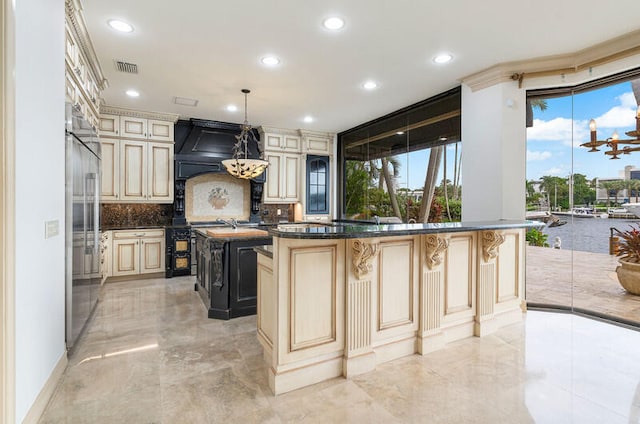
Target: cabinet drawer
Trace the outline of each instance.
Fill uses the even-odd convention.
[[[125,239],[143,237],[164,237],[164,229],[140,229],[138,230],[123,230],[125,231],[119,230],[113,232],[113,239]]]

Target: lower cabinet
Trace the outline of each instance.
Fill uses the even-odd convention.
[[[163,229],[154,229],[146,230],[145,229],[134,231],[113,231],[112,267],[111,274],[113,277],[164,272],[165,264],[165,238]]]
[[[257,246],[273,244],[271,237],[232,239],[221,239],[208,237],[200,233],[196,233],[196,244],[197,266],[195,290],[199,293],[208,310],[208,318],[227,319],[236,317],[256,314],[257,294],[257,253],[252,249]]]

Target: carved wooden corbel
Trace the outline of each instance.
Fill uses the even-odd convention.
[[[371,272],[373,268],[371,261],[378,252],[378,243],[369,243],[358,240],[354,240],[352,244],[353,257],[352,261],[354,268],[354,272],[357,278],[361,279]]]
[[[431,270],[438,266],[442,263],[442,258],[441,254],[448,248],[449,244],[449,239],[436,234],[426,235],[425,241],[425,245],[426,255],[425,259],[428,269]]]
[[[505,236],[496,231],[482,231],[482,241],[483,257],[485,262],[495,258],[498,256],[498,248],[505,240]]]

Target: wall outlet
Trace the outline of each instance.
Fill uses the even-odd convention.
[[[53,220],[51,221],[45,221],[45,239],[53,237],[58,235],[59,233],[59,220]]]
[[[279,207],[276,211],[276,213],[279,217],[281,214],[281,210]]]

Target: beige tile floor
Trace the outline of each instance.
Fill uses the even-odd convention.
[[[553,305],[572,306],[620,318],[640,324],[640,296],[628,294],[618,282],[615,270],[618,264],[618,257],[605,254],[527,246],[526,255],[526,297],[528,302],[544,303]]]
[[[483,338],[472,338],[452,343],[444,349],[425,356],[414,355],[381,365],[374,371],[350,380],[339,378],[275,397],[270,394],[260,348],[255,335],[255,316],[225,321],[207,319],[201,300],[193,290],[193,277],[183,277],[167,280],[161,279],[107,284],[92,323],[70,359],[68,367],[40,423],[427,423],[640,423],[640,333],[573,315],[529,311],[522,322]]]

